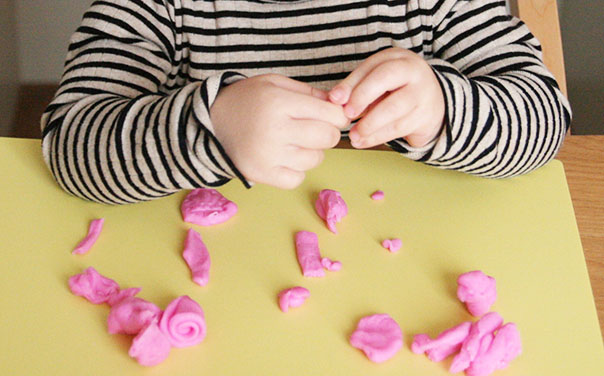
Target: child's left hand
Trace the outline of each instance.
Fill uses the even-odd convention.
[[[340,83],[329,91],[329,100],[336,104],[344,105],[344,112],[348,118],[353,119],[363,116],[351,130],[349,135],[353,148],[369,148],[402,137],[413,147],[425,146],[439,134],[444,121],[445,105],[442,90],[433,70],[423,58],[408,50],[400,48],[391,48],[376,53],[364,61]]]

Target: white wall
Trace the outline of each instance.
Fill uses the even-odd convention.
[[[93,0],[15,0],[17,29],[19,50],[18,62],[21,84],[58,82],[62,73],[63,64],[66,56],[69,38],[79,25],[83,15]],[[3,7],[7,0],[0,0]]]
[[[0,52],[0,88],[0,136],[8,134],[13,127],[13,123],[17,98],[18,72],[18,67],[15,63],[17,56],[16,35],[14,19],[14,0],[0,0]]]

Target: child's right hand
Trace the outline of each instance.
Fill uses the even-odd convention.
[[[286,189],[293,189],[304,181],[306,171],[319,165],[323,159],[323,150],[333,148],[340,140],[340,129],[347,127],[351,123],[344,114],[343,107],[327,101],[327,94],[304,83],[277,74],[268,74],[253,77],[239,81],[221,89],[210,110],[215,135],[235,165],[247,180]]]

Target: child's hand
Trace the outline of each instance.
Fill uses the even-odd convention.
[[[344,105],[345,114],[351,119],[362,117],[350,132],[351,143],[356,148],[369,148],[402,137],[413,147],[424,146],[437,136],[441,129],[444,120],[445,102],[440,85],[432,69],[423,58],[411,51],[399,48],[391,48],[372,55],[364,61],[345,79],[329,92],[329,99],[336,104]]]
[[[335,146],[340,141],[340,129],[348,126],[351,122],[344,114],[342,106],[328,102],[326,93],[309,85],[280,75],[268,74],[253,77],[236,82],[222,89],[211,107],[211,117],[214,127],[215,135],[235,165],[247,180],[266,184],[281,188],[290,189],[297,187],[304,179],[306,171],[319,165],[323,159],[323,151]]]

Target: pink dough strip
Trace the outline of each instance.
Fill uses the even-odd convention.
[[[469,367],[471,363],[477,356],[480,350],[482,339],[497,330],[503,323],[503,319],[497,312],[490,312],[482,317],[481,319],[473,324],[467,337],[464,341],[458,355],[456,355],[450,367],[450,372],[453,373],[461,372]]]
[[[84,254],[88,252],[97,240],[102,230],[104,222],[104,218],[99,218],[101,219],[96,219],[91,221],[88,232],[86,236],[76,247],[72,252],[72,254]]]
[[[420,334],[415,336],[411,347],[412,352],[419,354],[426,352],[429,359],[435,362],[441,361],[458,351],[460,349],[463,342],[467,337],[470,331],[472,324],[469,322],[464,322],[439,334],[436,339],[432,340],[425,334]]]
[[[466,376],[488,376],[494,371],[506,368],[510,362],[522,353],[522,346],[519,332],[515,324],[509,323],[501,327],[490,342],[488,349],[478,356],[476,358],[466,370]],[[481,344],[481,348],[486,347]]]
[[[306,277],[323,277],[325,274],[321,261],[321,257],[318,242],[318,238],[315,233],[306,231],[301,231],[295,234],[295,238],[297,258],[303,274]]]
[[[192,229],[188,229],[187,235],[184,246],[183,257],[191,271],[193,281],[201,286],[205,286],[209,281],[209,275],[211,263],[210,256],[207,248],[203,242],[201,236],[197,232]]]

